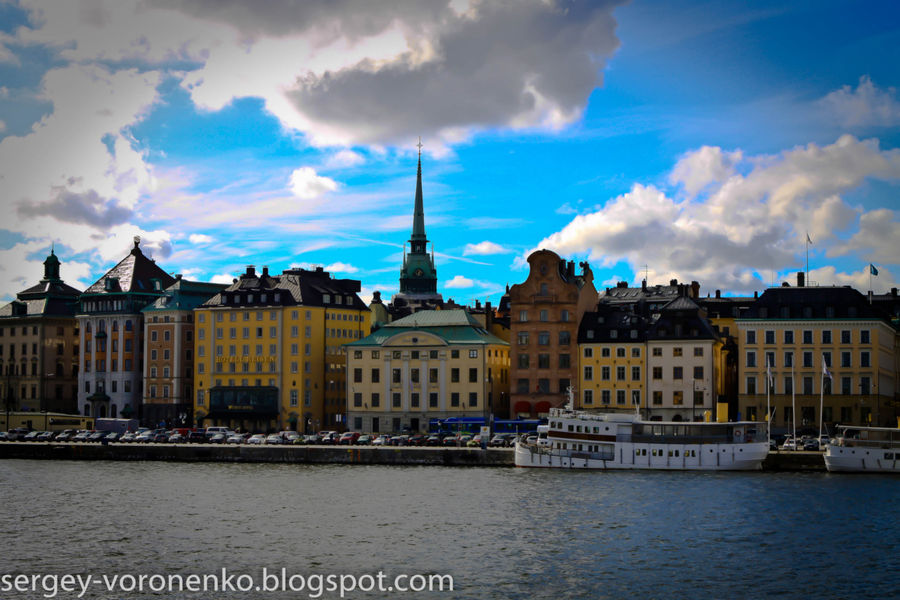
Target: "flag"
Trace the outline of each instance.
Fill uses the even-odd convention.
[[[827,365],[824,360],[824,356],[823,358],[823,377],[827,377],[829,380],[833,380],[832,374],[828,371]]]
[[[808,244],[812,244],[813,243],[808,232],[807,231],[806,238]]]
[[[770,387],[774,387],[774,377],[771,366],[769,361],[768,354],[766,360],[766,369],[768,382]]]
[[[872,264],[870,263],[869,267],[870,273],[871,275],[878,276],[878,271],[876,267]]]

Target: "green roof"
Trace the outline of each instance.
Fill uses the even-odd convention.
[[[448,344],[472,344],[485,345],[489,344],[508,345],[508,343],[485,330],[478,321],[461,308],[452,310],[436,310],[420,311],[386,325],[361,340],[345,344],[347,346],[382,346],[388,339],[403,333],[419,331],[426,332],[442,339]]]

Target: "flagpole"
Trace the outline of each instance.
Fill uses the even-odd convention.
[[[806,275],[805,273],[806,280],[804,284],[809,285],[809,265],[808,248],[811,240],[808,231],[806,233]]]
[[[767,375],[766,373],[767,389],[767,443],[771,444],[771,420],[770,399],[770,395],[772,384],[772,379],[771,368],[769,364],[769,359],[767,354],[766,356],[766,365]]]
[[[822,435],[823,429],[823,417],[824,395],[824,384],[826,368],[825,362],[825,358],[824,353],[822,357],[823,365],[821,378],[820,391],[820,407],[819,418],[820,424],[818,441],[821,442]]]
[[[795,396],[796,394],[795,389],[794,372],[793,361],[792,363],[791,371],[792,391],[792,436],[794,443],[794,449],[797,450],[796,425],[796,415]]]

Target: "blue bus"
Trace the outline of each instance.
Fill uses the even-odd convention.
[[[477,434],[486,423],[484,417],[452,417],[444,419],[430,419],[429,424],[429,433],[435,434],[442,433],[462,433]],[[495,419],[493,422],[492,433],[515,433],[536,432],[538,425],[545,424],[547,420],[533,419]]]

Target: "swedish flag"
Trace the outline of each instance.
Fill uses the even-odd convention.
[[[870,271],[870,274],[876,276],[878,275],[878,271],[876,267],[872,264],[870,263],[869,267]]]

